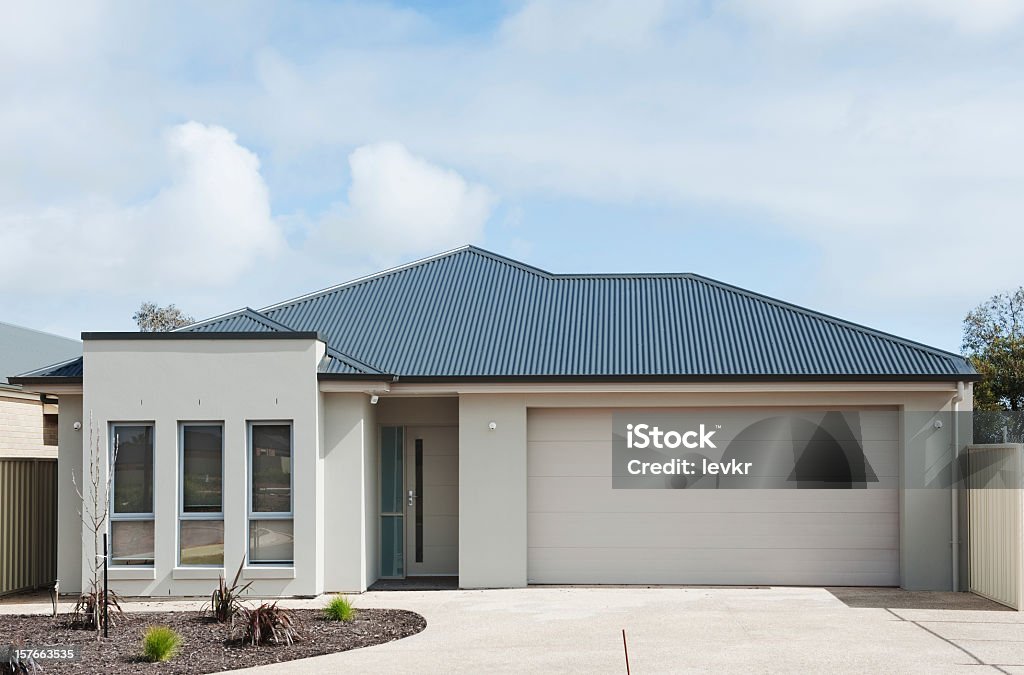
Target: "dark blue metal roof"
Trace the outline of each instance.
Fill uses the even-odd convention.
[[[81,378],[83,374],[83,358],[80,356],[74,358],[40,368],[20,375],[11,379],[17,380],[23,378],[38,378],[42,377],[53,378]]]
[[[228,314],[192,324],[181,330],[192,332],[294,332],[294,330],[252,309],[247,307]]]
[[[397,376],[401,378],[644,378],[949,379],[977,379],[976,373],[965,358],[693,274],[555,275],[472,246],[468,246],[258,310],[247,308],[186,327],[181,331],[218,333],[317,332],[328,342],[328,351],[318,368],[324,377]]]
[[[260,314],[294,330],[319,331],[333,347],[385,373],[406,377],[715,377],[804,377],[855,376],[951,377],[975,375],[964,358],[692,274],[593,275],[555,275],[474,247],[466,247],[262,309]]]

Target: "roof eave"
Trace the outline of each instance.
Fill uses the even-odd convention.
[[[324,336],[316,331],[266,332],[257,331],[243,332],[218,332],[214,331],[206,332],[198,331],[194,332],[85,332],[81,334],[83,341],[144,340],[306,340],[315,339],[326,343]]]
[[[411,383],[493,382],[497,383],[520,382],[668,382],[885,382],[976,382],[982,378],[977,374],[929,374],[921,375],[883,374],[780,374],[762,375],[752,374],[720,375],[715,374],[697,375],[684,375],[666,374],[662,375],[463,375],[441,376],[401,376],[394,379],[398,383]],[[332,374],[321,373],[318,379],[367,379],[366,375]]]

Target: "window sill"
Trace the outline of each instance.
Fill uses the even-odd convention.
[[[172,571],[172,578],[184,580],[217,580],[224,575],[224,567],[202,567],[198,566],[194,567],[188,566],[184,567],[175,567]]]
[[[294,566],[287,567],[279,566],[271,566],[248,566],[243,569],[243,576],[247,579],[292,579],[296,578],[295,570]]]
[[[108,577],[113,580],[155,580],[155,569],[151,567],[145,567],[125,566],[123,567],[113,566],[108,567]]]

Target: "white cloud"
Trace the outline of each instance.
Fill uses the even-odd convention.
[[[829,33],[878,21],[923,19],[946,26],[964,34],[982,34],[1004,30],[1021,19],[1024,14],[1024,4],[1016,0],[770,0],[727,0],[719,8],[756,20],[767,20],[777,25],[790,26],[809,33]]]
[[[276,253],[284,242],[271,215],[268,191],[261,175],[259,159],[238,143],[234,134],[221,127],[190,122],[169,129],[164,146],[170,174],[169,183],[151,199],[125,207],[107,199],[93,198],[71,206],[49,207],[37,211],[0,214],[0,250],[5,251],[4,280],[5,287],[39,288],[39,275],[44,273],[48,289],[89,289],[115,291],[168,284],[194,288],[215,287],[234,280],[258,258]]]
[[[592,0],[531,0],[502,23],[501,34],[508,43],[530,50],[543,51],[552,50],[561,51],[592,47],[623,49],[640,47],[652,39],[668,13],[667,3],[663,0],[606,0],[599,2]]]
[[[413,253],[431,252],[479,240],[496,201],[495,196],[487,187],[469,182],[454,170],[444,168],[412,154],[399,142],[383,142],[358,147],[349,156],[351,179],[346,202],[334,206],[321,221],[321,236],[349,247],[356,243],[368,256],[386,258]]]
[[[0,65],[0,157],[0,245],[7,271],[55,270],[59,286],[136,284],[153,274],[194,283],[229,278],[247,261],[276,246],[260,179],[225,186],[253,198],[216,221],[256,223],[247,235],[208,235],[219,200],[208,209],[180,206],[213,199],[199,179],[168,182],[157,131],[169,119],[218,120],[258,148],[281,222],[316,223],[331,232],[330,262],[310,273],[313,245],[278,258],[277,271],[310,286],[342,280],[366,250],[403,257],[480,239],[495,200],[488,186],[508,204],[527,203],[526,216],[513,235],[529,241],[539,221],[558,224],[543,233],[546,246],[593,236],[589,224],[560,219],[551,203],[614,203],[624,212],[641,205],[607,246],[664,235],[651,229],[643,209],[661,209],[693,232],[703,225],[684,222],[692,212],[708,213],[713,227],[736,215],[761,234],[795,241],[814,258],[804,300],[843,313],[846,303],[897,308],[909,317],[925,316],[921,307],[961,306],[1018,281],[1024,174],[1024,90],[1019,81],[1024,3],[1007,0],[824,0],[556,3],[518,3],[496,27],[473,25],[464,34],[448,12],[438,25],[410,10],[350,3],[294,11],[291,4],[98,5],[82,16],[53,5],[26,24],[0,26],[0,54],[18,54]],[[153,267],[136,261],[145,245],[171,248],[187,234],[228,267],[203,261],[191,270],[173,249],[160,254],[175,263]],[[196,228],[169,240],[143,232],[153,220]],[[182,161],[180,171],[218,175],[212,156],[207,169]],[[234,292],[247,303],[256,282],[247,277]],[[371,144],[397,138],[430,162],[399,148]],[[737,241],[737,267],[758,254]],[[253,162],[239,161],[232,173],[253,177]],[[964,263],[983,259],[984,273],[965,273]],[[240,241],[239,258],[213,253]],[[317,215],[349,189],[348,196],[322,219]],[[340,165],[351,152],[351,186]],[[694,260],[707,241],[693,237]],[[43,34],[55,10],[54,34]],[[280,299],[273,287],[264,300]]]

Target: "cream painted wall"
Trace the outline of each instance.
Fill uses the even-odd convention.
[[[322,395],[324,414],[324,437],[323,454],[325,462],[323,500],[324,514],[323,535],[325,563],[324,590],[328,592],[362,592],[377,579],[379,566],[377,555],[377,438],[374,406],[370,405],[368,395],[360,393],[333,393]]]
[[[83,443],[88,437],[88,418],[83,418],[82,395],[62,394],[59,399],[57,477],[57,576],[60,581],[61,593],[80,593],[82,589],[82,540],[83,534],[80,513],[81,501],[77,496],[72,476],[81,484],[83,451]],[[82,429],[74,430],[74,423],[82,423]]]
[[[472,395],[460,396],[459,404],[459,583],[462,588],[525,587],[527,580],[527,422],[525,397],[521,395]],[[491,421],[497,425],[493,431],[487,427]]]
[[[258,420],[291,421],[293,428],[294,569],[254,566],[243,571],[242,580],[253,580],[252,593],[260,595],[314,595],[322,592],[323,557],[316,553],[322,548],[323,511],[318,506],[323,469],[316,369],[325,347],[314,339],[225,340],[221,339],[146,339],[142,340],[86,340],[84,351],[84,411],[93,413],[107,448],[109,422],[153,422],[155,426],[155,504],[156,560],[154,569],[112,569],[111,586],[122,595],[208,595],[221,569],[177,568],[178,459],[178,424],[182,421],[220,421],[224,422],[225,466],[224,497],[225,533],[225,571],[230,578],[247,554],[247,422]],[[87,447],[82,462],[87,464],[89,451]]]
[[[708,391],[587,393],[583,392],[545,393],[541,384],[534,391],[517,394],[464,393],[460,397],[460,586],[468,588],[519,586],[526,585],[527,550],[526,503],[526,413],[528,408],[623,407],[717,407],[721,406],[838,407],[895,406],[905,411],[936,413],[911,418],[923,429],[903,431],[900,451],[905,472],[906,462],[924,457],[930,462],[948,461],[953,449],[951,414],[955,385],[921,384],[921,391],[913,391],[911,385],[888,386],[882,382],[869,390],[845,391],[840,383],[830,383],[815,391],[752,392],[741,382],[733,386],[717,385]],[[952,587],[951,490],[928,488],[901,491],[901,582],[906,588],[948,589]],[[971,388],[967,386],[960,411],[971,409]],[[933,428],[936,418],[945,421],[942,429]],[[499,425],[493,433],[486,426],[493,420]],[[961,428],[961,444],[970,436]]]

